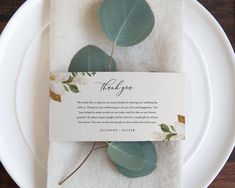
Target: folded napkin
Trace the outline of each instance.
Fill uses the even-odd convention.
[[[103,149],[95,150],[92,155],[80,169],[68,180],[62,186],[58,186],[58,182],[71,172],[84,158],[91,148],[93,143],[85,142],[59,142],[51,141],[49,146],[48,169],[48,177],[47,188],[57,188],[61,187],[70,188],[135,188],[151,188],[155,187],[162,188],[176,188],[181,187],[182,171],[182,160],[181,142],[157,142],[156,145],[158,157],[157,168],[151,175],[144,177],[134,179],[128,178],[120,174],[107,156],[107,152]],[[127,48],[116,48],[114,56],[117,63],[117,71],[150,71],[173,72],[182,72],[182,66],[182,0],[147,0],[151,7],[155,15],[155,27],[152,33],[148,36],[146,40],[135,46]],[[97,13],[100,2],[97,0],[52,0],[51,9],[50,42],[50,65],[51,71],[67,71],[72,57],[80,49],[88,44],[92,44],[98,46],[109,54],[111,49],[112,44],[101,30],[97,17]]]

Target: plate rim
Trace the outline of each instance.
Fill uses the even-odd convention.
[[[14,27],[16,23],[17,25],[17,20],[21,19],[22,15],[26,12],[32,7],[41,2],[43,0],[29,0],[27,1],[26,1],[20,6],[7,23],[5,27],[0,35],[0,56],[5,53],[5,48],[4,43],[8,43],[9,38],[10,40],[11,35],[14,31]],[[2,165],[5,169],[12,179],[18,186],[23,188],[23,186],[20,179],[22,179],[14,175],[14,170],[11,170],[6,164],[6,159],[5,161],[2,157],[2,151],[0,148],[0,161]],[[0,60],[0,67],[2,66],[2,62]],[[0,140],[1,142],[1,138]],[[0,145],[1,147],[1,143]]]
[[[222,27],[216,19],[201,3],[196,0],[191,0],[196,3],[193,4],[200,10],[201,8],[201,13],[208,17],[209,19],[216,28],[221,36],[223,40],[223,43],[226,44],[226,52],[228,52],[230,57],[232,57],[233,63],[233,69],[235,74],[235,58],[233,48],[228,37]],[[221,163],[217,163],[217,171],[216,169],[213,174],[212,172],[209,179],[208,177],[207,180],[205,183],[204,187],[206,187],[210,185],[214,180],[220,172],[226,163],[230,156],[233,150],[234,148],[235,150],[235,131],[233,134],[232,142],[229,147],[229,149],[225,151],[223,156],[227,156],[222,158],[224,159],[219,162]]]

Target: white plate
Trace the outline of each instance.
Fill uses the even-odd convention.
[[[0,44],[0,151],[1,161],[9,173],[19,186],[26,188],[46,187],[46,170],[48,143],[48,88],[47,83],[49,67],[48,46],[49,27],[48,23],[49,19],[49,1],[45,0],[28,0],[17,12],[13,17],[2,34]],[[184,52],[185,56],[185,70],[187,78],[187,110],[188,112],[187,139],[184,145],[184,172],[183,183],[185,188],[197,188],[206,187],[213,180],[225,163],[231,152],[235,142],[235,128],[234,124],[235,120],[235,61],[232,48],[226,36],[220,26],[210,14],[197,2],[193,0],[187,0],[185,4]]]

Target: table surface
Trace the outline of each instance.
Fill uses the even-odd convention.
[[[228,36],[229,39],[232,44],[234,50],[235,48],[235,0],[199,0],[199,2],[207,8],[218,21],[222,26]],[[235,148],[230,157],[222,170],[213,182],[208,188],[235,188]],[[7,23],[15,12],[26,0],[0,0],[0,33],[4,28]],[[3,188],[18,188],[18,187],[7,173],[4,168],[0,162],[0,187]]]

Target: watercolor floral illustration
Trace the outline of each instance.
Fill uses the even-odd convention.
[[[179,115],[178,116],[178,122],[175,122],[174,125],[168,125],[163,123],[159,125],[160,127],[160,132],[154,132],[152,135],[152,137],[155,139],[153,140],[166,141],[181,140],[185,139],[185,137],[184,133],[177,132],[177,131],[176,127],[185,126],[185,116]]]
[[[61,96],[65,94],[67,92],[78,93],[80,92],[79,87],[79,85],[85,85],[89,82],[88,81],[86,77],[88,76],[90,77],[95,75],[97,73],[93,72],[72,72],[69,74],[61,74],[51,73],[49,79],[50,77],[50,84],[49,95],[52,100],[58,102],[62,102]]]

